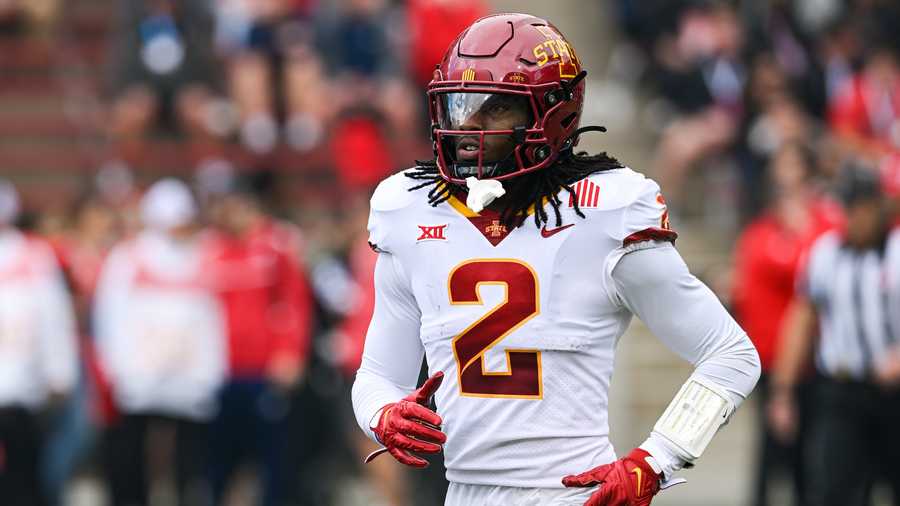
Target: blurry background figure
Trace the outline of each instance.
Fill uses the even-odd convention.
[[[802,255],[817,237],[834,226],[835,213],[816,190],[816,160],[811,148],[796,143],[783,145],[773,156],[767,172],[769,176],[767,184],[769,202],[765,212],[746,227],[736,243],[733,308],[738,321],[751,337],[760,354],[763,374],[754,394],[762,405],[767,405],[770,372],[780,348],[780,334],[784,315],[793,296],[795,279]],[[777,439],[770,429],[763,410],[760,414],[760,450],[753,504],[761,506],[772,504],[769,494],[779,475],[787,475],[793,484],[794,504],[803,505],[810,504],[804,497],[803,481],[802,438],[792,441]],[[808,402],[807,377],[803,377],[797,391],[799,425],[806,423],[806,410]]]
[[[338,181],[343,189],[349,193],[365,192],[374,187],[382,179],[391,173],[394,162],[391,155],[390,146],[392,141],[389,136],[390,132],[384,125],[385,119],[378,110],[368,107],[360,106],[345,111],[336,119],[330,141],[330,146],[334,152],[334,166]]]
[[[227,57],[227,70],[230,92],[236,106],[239,119],[239,135],[241,143],[256,155],[268,154],[284,139],[294,148],[300,151],[307,151],[315,147],[324,137],[324,123],[331,112],[330,90],[325,81],[327,70],[315,48],[315,34],[311,18],[316,0],[218,0],[216,38],[219,51]],[[285,121],[283,130],[278,118],[283,116]]]
[[[882,183],[882,187],[886,195],[889,215],[891,221],[895,227],[900,224],[900,149],[898,151],[882,159],[879,167]]]
[[[44,486],[51,504],[62,504],[65,487],[75,474],[86,469],[96,439],[97,429],[109,421],[112,405],[106,380],[98,374],[99,370],[91,325],[91,316],[96,286],[104,260],[121,233],[121,222],[107,204],[92,192],[83,197],[76,206],[61,241],[56,248],[73,299],[78,325],[80,367],[77,387],[66,403],[56,424],[50,425],[43,469]]]
[[[740,135],[735,146],[741,179],[741,211],[744,218],[759,214],[771,189],[768,185],[778,180],[770,172],[773,157],[789,144],[813,143],[815,131],[812,120],[792,93],[787,76],[775,62],[775,55],[763,52],[756,55],[751,65],[745,98],[745,113]],[[801,178],[801,184],[809,181]],[[813,171],[819,167],[808,167]],[[781,189],[775,188],[776,194]]]
[[[375,302],[374,275],[377,256],[368,243],[368,234],[364,232],[368,213],[368,203],[360,198],[351,209],[351,220],[360,232],[352,241],[348,256],[347,266],[352,277],[352,283],[347,285],[352,291],[341,299],[350,302],[345,309],[345,317],[332,337],[336,361],[344,381],[345,400],[350,394],[350,389],[361,361],[365,339]],[[376,459],[359,467],[370,490],[378,497],[371,501],[392,506],[412,506],[409,470],[392,459]],[[341,422],[353,449],[356,462],[362,463],[368,454],[380,448],[359,430],[349,403],[345,403],[341,411],[345,418]]]
[[[211,289],[207,270],[209,252],[196,224],[196,207],[187,186],[177,180],[167,179],[154,184],[143,198],[141,208],[145,228],[138,236],[115,247],[105,262],[96,291],[95,330],[99,355],[121,416],[106,432],[106,462],[112,501],[116,505],[149,505],[152,489],[163,479],[173,479],[175,495],[171,503],[182,505],[204,505],[208,500],[206,481],[208,422],[217,410],[217,395],[227,368],[225,321],[220,305]]]
[[[43,413],[54,415],[54,409],[74,387],[77,376],[77,337],[72,306],[62,275],[51,249],[41,240],[27,236],[15,228],[14,224],[19,212],[19,198],[11,184],[0,179],[0,496],[5,504],[12,506],[40,505],[46,502],[41,493],[39,474],[43,434],[39,419]]]
[[[320,16],[321,29],[320,42],[324,55],[330,63],[335,113],[364,109],[372,110],[386,132],[385,136],[400,153],[411,142],[410,135],[420,127],[420,102],[408,99],[419,95],[410,85],[407,76],[409,63],[407,35],[403,27],[404,14],[397,4],[384,0],[344,0],[323,5]]]
[[[826,506],[864,506],[869,504],[873,483],[883,478],[892,486],[895,505],[900,499],[900,469],[894,463],[900,459],[900,434],[896,429],[900,422],[900,328],[897,309],[900,299],[900,231],[891,231],[878,173],[867,167],[849,164],[838,176],[838,194],[846,214],[846,226],[841,230],[825,234],[812,246],[798,279],[796,295],[785,318],[783,342],[771,375],[768,413],[773,435],[781,441],[794,441],[802,427],[798,419],[797,388],[802,381],[808,359],[814,355],[818,380],[814,386],[805,435],[805,495],[810,504]]]
[[[446,50],[456,37],[475,20],[490,13],[487,2],[480,0],[408,0],[407,5],[407,29],[410,51],[410,72],[414,84],[423,90],[432,79],[436,61],[440,62]]]
[[[156,125],[164,126],[166,130],[180,132],[190,143],[190,156],[196,164],[220,155],[215,136],[225,134],[227,126],[215,113],[218,69],[212,47],[213,18],[208,3],[202,0],[125,0],[116,3],[117,32],[110,47],[112,63],[112,90],[114,97],[107,124],[108,133],[113,143],[113,163],[138,164],[146,154],[146,138]]]
[[[848,151],[874,162],[890,152],[900,150],[900,64],[895,32],[884,34],[876,32],[867,34],[870,40],[866,51],[867,57],[861,70],[843,83],[832,98],[829,110],[829,120],[839,140]]]
[[[302,246],[299,232],[291,225],[277,221],[262,209],[259,193],[269,189],[265,174],[253,173],[235,180],[225,193],[212,199],[210,213],[216,229],[209,271],[226,312],[230,366],[227,381],[220,398],[220,409],[214,421],[211,446],[212,480],[215,504],[224,504],[229,487],[241,464],[250,459],[258,464],[261,493],[259,504],[266,506],[280,506],[288,487],[295,479],[286,476],[287,456],[292,443],[286,421],[291,408],[291,394],[303,377],[308,352],[312,300],[301,264]],[[302,416],[316,416],[305,412]]]
[[[58,11],[58,0],[1,0],[0,5],[0,35],[7,33],[12,34],[18,34],[30,29],[37,31],[46,30]]]
[[[654,162],[654,172],[664,189],[671,209],[678,211],[684,204],[684,183],[689,171],[723,151],[733,141],[742,105],[742,92],[747,73],[740,57],[744,42],[743,33],[733,6],[727,2],[696,3],[678,16],[678,25],[657,40],[655,50],[659,64],[653,77],[674,113],[672,119],[662,131]]]

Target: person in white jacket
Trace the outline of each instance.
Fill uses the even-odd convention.
[[[59,266],[49,246],[42,241],[25,235],[14,226],[19,210],[19,200],[16,191],[10,183],[0,180],[0,503],[12,506],[42,504],[38,475],[42,436],[36,414],[49,403],[58,400],[73,389],[77,377],[77,341],[73,309]]]
[[[207,250],[195,221],[196,205],[186,185],[174,179],[158,181],[149,189],[140,205],[144,229],[136,237],[115,247],[105,262],[97,288],[94,320],[99,357],[110,382],[121,418],[109,431],[106,458],[113,502],[117,505],[146,505],[151,489],[146,481],[147,443],[148,432],[163,424],[173,425],[176,433],[174,471],[180,504],[196,504],[205,492],[206,440],[209,421],[216,412],[215,399],[226,370],[225,326],[223,314],[206,278],[204,266]]]

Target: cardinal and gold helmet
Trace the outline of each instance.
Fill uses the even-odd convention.
[[[499,14],[478,19],[455,40],[436,69],[427,90],[434,153],[442,178],[460,184],[469,176],[485,179],[505,180],[546,168],[552,164],[575,143],[584,101],[584,72],[574,49],[556,27],[546,20],[526,14]]]

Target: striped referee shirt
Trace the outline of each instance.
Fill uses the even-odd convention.
[[[862,380],[867,378],[886,350],[896,344],[900,335],[900,231],[892,232],[883,247],[860,250],[847,247],[838,232],[831,232],[818,239],[811,248],[806,266],[799,277],[798,290],[807,296],[817,310],[819,328],[819,341],[816,353],[816,366],[821,373],[830,377],[848,377]]]

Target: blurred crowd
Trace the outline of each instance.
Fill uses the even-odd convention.
[[[363,457],[376,448],[356,429],[346,396],[358,363],[373,301],[374,256],[365,239],[366,201],[353,202],[347,212],[356,233],[345,238],[331,237],[334,250],[314,255],[303,233],[293,224],[275,217],[265,204],[272,182],[270,173],[221,173],[195,182],[163,177],[142,191],[121,181],[116,193],[98,191],[85,196],[63,223],[28,222],[13,184],[0,180],[0,491],[4,504],[30,506],[73,501],[72,482],[90,482],[80,504],[140,505],[145,504],[409,504],[440,501],[444,480],[439,471],[419,478],[425,481],[419,498],[398,464],[387,460],[362,468]],[[364,471],[369,487],[343,487]]]
[[[102,155],[96,173],[84,178],[73,199],[53,202],[31,199],[9,182],[0,181],[0,494],[3,505],[82,504],[144,505],[155,504],[208,505],[437,504],[446,486],[440,464],[412,479],[388,458],[364,467],[361,460],[376,447],[356,429],[348,399],[373,301],[374,256],[365,239],[370,189],[389,171],[429,154],[423,89],[446,47],[464,27],[488,11],[481,0],[345,0],[129,0],[109,3],[109,31],[101,117]],[[282,161],[319,157],[334,172],[339,198],[319,207],[284,194]],[[0,37],[26,37],[52,21],[59,2],[0,1]],[[162,138],[175,139],[190,162],[175,179],[147,172],[145,162]]]
[[[809,0],[752,2],[620,0],[615,4],[627,41],[613,54],[618,74],[653,90],[648,116],[659,137],[652,170],[665,192],[675,222],[699,216],[739,226],[730,281],[713,282],[759,350],[765,372],[755,394],[761,405],[758,467],[751,504],[783,504],[773,499],[773,484],[787,476],[795,504],[868,504],[870,483],[885,478],[893,488],[896,505],[900,489],[894,472],[877,470],[896,443],[878,428],[896,421],[898,379],[895,339],[890,320],[900,309],[887,301],[882,308],[862,294],[871,288],[892,301],[891,274],[898,268],[887,244],[900,207],[900,3],[888,0]],[[857,267],[848,276],[840,263],[831,266],[829,287],[814,297],[809,293],[811,261],[821,263],[829,234]],[[853,496],[834,495],[827,500],[829,479],[839,481]],[[868,282],[868,253],[883,272],[881,281]],[[853,338],[840,344],[842,357],[833,358],[837,332]],[[872,355],[856,370],[856,356]],[[838,479],[843,463],[854,468]],[[870,321],[882,322],[877,332],[868,326]],[[885,411],[873,415],[874,404]],[[855,455],[843,450],[855,446]]]
[[[488,11],[481,0],[431,1],[348,0],[337,2],[309,0],[150,0],[121,2],[110,52],[110,77],[108,89],[111,105],[106,127],[110,144],[108,166],[130,166],[142,159],[148,130],[161,128],[177,131],[189,144],[194,168],[235,163],[225,145],[236,145],[242,150],[241,166],[274,168],[273,154],[282,150],[298,158],[324,148],[340,185],[351,191],[368,188],[399,164],[408,163],[410,154],[427,154],[427,121],[420,94],[447,45],[467,24]]]
[[[367,195],[382,176],[429,154],[423,90],[451,39],[489,8],[482,0],[123,0],[108,3],[110,29],[100,119],[103,141],[97,173],[86,178],[71,202],[32,202],[6,182],[0,183],[0,496],[9,506],[55,504],[80,480],[100,485],[110,504],[439,504],[445,485],[439,463],[426,472],[408,476],[388,458],[354,467],[374,446],[355,428],[347,399],[372,307],[374,256],[366,243]],[[634,85],[649,97],[645,122],[659,139],[648,173],[661,181],[675,224],[700,216],[734,216],[726,233],[737,235],[732,282],[715,284],[759,349],[766,373],[760,386],[762,441],[753,504],[768,504],[773,476],[785,469],[795,482],[797,504],[803,504],[803,449],[811,398],[802,390],[795,405],[787,405],[772,385],[784,346],[785,322],[808,249],[824,232],[864,228],[873,218],[851,213],[857,201],[840,175],[863,170],[878,181],[876,196],[889,222],[896,220],[900,191],[900,6],[892,0],[609,0],[608,5],[622,32],[606,74]],[[321,202],[299,202],[283,192],[284,162],[324,158],[340,198]],[[47,29],[61,4],[53,0],[0,0],[0,37]],[[177,179],[148,175],[143,165],[162,137],[176,138],[190,161]],[[808,372],[800,389],[809,389],[817,373]],[[885,376],[886,389],[896,387],[897,377]],[[83,504],[101,504],[87,492]]]
[[[617,72],[642,83],[654,91],[648,116],[660,137],[651,172],[659,179],[672,206],[686,213],[703,209],[691,209],[691,192],[710,189],[691,186],[688,177],[691,171],[730,172],[739,176],[732,195],[742,224],[759,215],[784,183],[781,172],[800,169],[812,186],[826,184],[848,159],[857,159],[886,172],[895,172],[895,156],[900,148],[898,40],[895,32],[900,26],[900,8],[895,2],[879,0],[854,0],[735,2],[662,0],[641,2],[618,0],[620,23],[629,40],[616,51]],[[800,159],[782,154],[798,149],[811,155]]]

